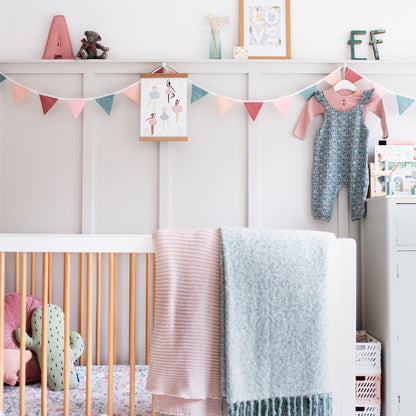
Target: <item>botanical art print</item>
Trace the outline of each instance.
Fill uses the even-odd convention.
[[[290,22],[290,0],[240,0],[240,45],[247,48],[249,58],[266,59],[274,58],[277,59],[290,59],[291,55]]]
[[[281,27],[281,8],[278,6],[249,6],[249,37],[248,46],[280,46],[282,42]]]
[[[141,74],[141,104],[140,127],[140,139],[152,141],[186,140],[187,132],[187,78],[186,74]]]

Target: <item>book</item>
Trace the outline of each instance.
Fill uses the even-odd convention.
[[[375,171],[392,171],[399,168],[401,169],[405,169],[408,177],[413,177],[413,171],[416,172],[416,142],[381,141],[388,143],[395,143],[393,144],[388,144],[376,145],[374,154],[375,162]],[[375,193],[379,194],[387,191],[386,183],[392,179],[387,176],[375,176],[374,183]],[[399,184],[397,190],[399,191],[399,185],[400,185],[400,192],[408,193],[408,187],[411,187],[411,184],[404,180],[405,186]],[[396,182],[400,181],[400,177],[397,178]],[[405,191],[401,191],[404,187]]]

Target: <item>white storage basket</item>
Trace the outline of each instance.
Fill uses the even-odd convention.
[[[368,342],[356,342],[356,374],[381,374],[381,343],[375,338],[368,334]]]
[[[378,405],[369,405],[365,406],[356,406],[355,416],[380,416],[381,412],[380,411],[380,406]]]

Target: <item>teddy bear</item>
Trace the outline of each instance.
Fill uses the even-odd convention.
[[[76,55],[75,54],[75,59],[106,59],[109,48],[105,47],[98,43],[101,39],[100,35],[94,31],[84,31],[85,38],[81,40],[82,44],[80,49]],[[103,51],[100,56],[97,53],[97,48]]]

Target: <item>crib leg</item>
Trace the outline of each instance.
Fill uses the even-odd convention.
[[[26,280],[27,264],[27,258],[26,253],[22,253],[21,274],[21,308],[20,312],[21,322],[20,321],[21,328],[21,332],[22,336],[20,340],[20,415],[23,416],[25,415],[25,393],[26,371],[25,351],[26,349],[26,336],[25,338],[26,330],[26,298],[27,284]]]
[[[4,334],[4,303],[5,281],[5,253],[1,251],[0,256],[0,334]],[[0,390],[0,412],[4,411],[3,410],[3,389],[4,363],[4,346],[3,342],[0,342],[0,379],[1,383]]]
[[[42,302],[42,347],[41,354],[42,358],[41,363],[41,416],[47,416],[47,344],[47,310],[48,292],[49,294],[48,285],[48,281],[49,258],[48,253],[43,253],[43,279]]]

